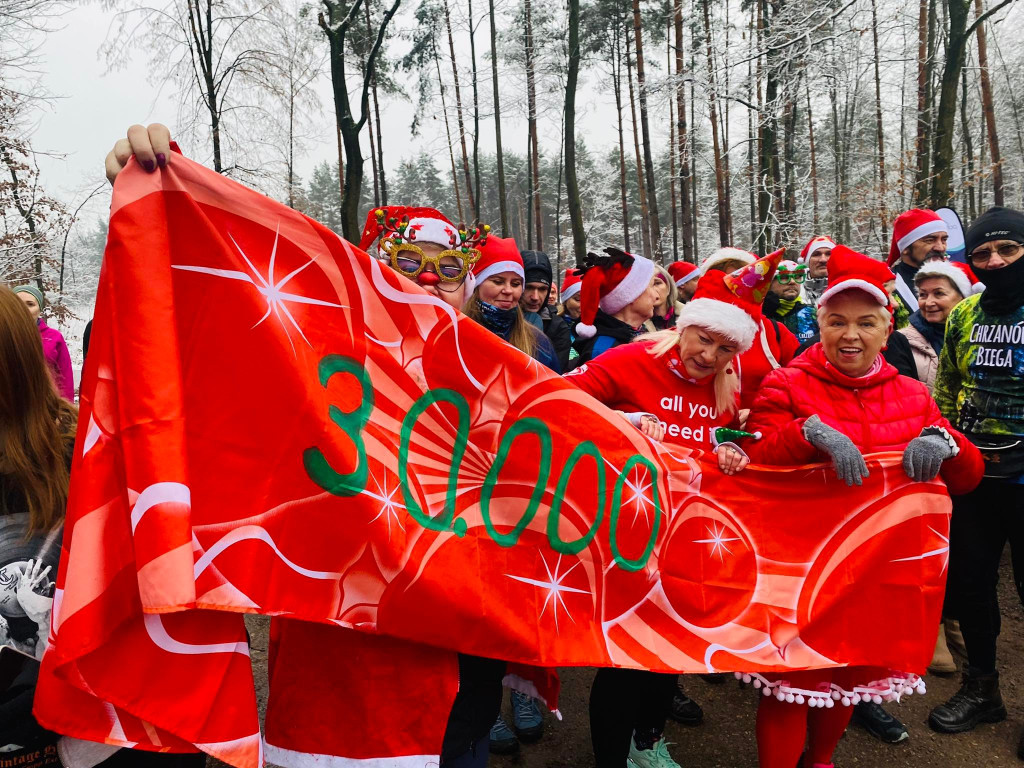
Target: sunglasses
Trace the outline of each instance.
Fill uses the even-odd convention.
[[[404,276],[411,279],[418,277],[428,265],[432,265],[441,283],[455,284],[451,290],[464,282],[471,266],[480,260],[481,253],[476,249],[470,249],[466,252],[447,249],[433,255],[428,255],[417,245],[410,243],[397,243],[386,239],[382,245],[389,255],[391,267]],[[454,262],[442,263],[446,259]]]
[[[973,251],[969,257],[971,262],[978,265],[987,263],[994,252],[1004,259],[1010,259],[1016,257],[1024,246],[1016,243],[1006,243],[994,249],[985,249]]]
[[[789,284],[787,283],[801,284],[805,282],[806,276],[805,272],[802,270],[798,272],[777,272],[775,279],[781,284]]]

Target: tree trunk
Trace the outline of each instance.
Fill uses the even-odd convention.
[[[568,54],[569,54],[564,113],[564,154],[567,201],[573,238],[573,248],[576,265],[581,267],[586,257],[586,235],[583,222],[582,207],[576,171],[575,140],[575,100],[578,75],[580,67],[579,26],[580,0],[568,0],[569,9],[568,28]],[[560,200],[560,189],[556,194]],[[556,228],[559,223],[556,216]]]
[[[678,259],[679,247],[677,182],[675,146],[676,148],[676,123],[674,119],[674,107],[671,96],[668,100],[669,116],[669,126],[670,132],[668,149],[669,161],[669,168],[670,206],[673,249],[671,261]],[[672,18],[667,18],[666,23],[666,74],[671,73],[672,61],[672,48],[671,44],[672,26]]]
[[[967,27],[969,0],[951,0],[948,4],[948,32],[945,63],[940,83],[939,102],[936,114],[933,148],[932,168],[933,172],[930,199],[931,207],[936,208],[947,205],[951,197],[953,133],[961,71],[965,62],[968,38]]]
[[[725,191],[724,167],[719,137],[719,126],[716,108],[717,99],[715,70],[713,58],[712,35],[709,6],[711,0],[701,0],[706,41],[706,49],[708,72],[708,104],[712,133],[715,171],[718,225],[720,245],[724,247],[730,244],[727,207]],[[637,0],[633,0],[635,8]]]
[[[993,36],[992,40],[999,60],[999,68],[1003,71],[1010,105],[1013,116],[1019,156],[1024,157],[1024,131],[1011,77],[1002,55],[997,36]],[[1018,181],[1019,197],[1018,208],[1024,207],[1024,185]]]
[[[809,77],[806,90],[807,113],[810,159],[810,177],[812,188],[812,214],[814,231],[813,235],[817,236],[819,229],[819,201],[818,178],[816,159],[816,148],[814,134],[813,114],[811,109],[810,88]]]
[[[652,251],[659,259],[664,260],[660,242],[661,234],[657,203],[656,186],[652,150],[651,132],[649,127],[647,89],[644,66],[640,0],[633,0],[633,21],[636,51],[637,83],[639,94],[641,126],[643,138],[644,160],[646,175],[652,246]]]
[[[377,195],[377,182],[379,176],[379,205],[388,205],[386,179],[383,150],[383,135],[381,129],[381,124],[376,73],[371,80],[371,91],[374,113],[374,119],[376,130],[376,162],[374,166],[375,192],[375,199]],[[372,33],[369,0],[365,0],[365,19],[368,39],[372,39]],[[374,143],[371,137],[371,150]]]
[[[1004,206],[1004,199],[1003,178],[993,96],[988,67],[986,37],[984,23],[977,27],[977,43],[980,83],[982,95],[982,106],[988,134],[988,144],[993,170],[993,184],[994,206]],[[982,0],[974,0],[974,6],[976,18],[982,18],[983,10]]]
[[[639,134],[634,94],[631,59],[631,38],[628,32],[625,36],[626,44],[627,79],[628,80],[635,155],[635,163],[641,208],[640,230],[644,256],[651,259],[653,254],[649,224],[649,213],[646,188],[640,151]]]
[[[968,91],[967,72],[965,68],[962,72],[962,96],[960,102],[961,130],[965,149],[964,153],[965,159],[966,175],[963,179],[961,186],[968,197],[969,206],[968,211],[969,217],[972,221],[977,215],[977,210],[975,194],[973,157],[974,151],[967,111]]]
[[[468,0],[469,34],[470,42],[472,74],[473,112],[473,166],[474,176],[473,199],[477,202],[476,207],[477,219],[479,219],[480,195],[479,141],[480,121],[478,75],[475,41],[475,20],[474,22],[472,0]]]
[[[460,221],[465,221],[453,148],[453,144],[445,96],[445,85],[442,77],[440,65],[440,57],[436,43],[431,43],[438,77],[438,81],[448,147],[450,159],[453,187],[456,200],[457,210]]]
[[[479,213],[473,192],[473,186],[468,154],[461,97],[461,91],[454,45],[454,40],[452,32],[448,0],[444,0],[443,7],[447,31],[456,102],[456,113],[466,187],[465,192],[469,211],[475,219],[479,219]]]
[[[498,57],[496,38],[496,25],[494,0],[488,0],[489,6],[491,54],[492,62],[492,84],[494,107],[494,121],[496,140],[496,164],[497,168],[499,205],[501,222],[501,234],[504,238],[509,236],[509,230],[507,204],[507,195],[501,134],[500,96],[497,65]]]
[[[881,253],[887,252],[888,240],[886,198],[887,192],[885,166],[885,155],[880,74],[880,58],[878,37],[877,0],[871,0],[875,82],[876,90],[876,110],[877,160],[880,186],[879,191],[879,209],[878,214],[881,227]]]
[[[543,228],[540,192],[539,145],[537,127],[536,87],[535,76],[534,47],[532,24],[532,0],[525,0],[526,31],[525,42],[528,106],[529,152],[529,161],[531,168],[531,198],[536,234],[533,247],[543,252]]]
[[[371,120],[367,126],[369,145],[371,160],[374,189],[374,206],[381,206],[380,184],[378,160],[378,156],[375,149],[374,132],[373,122]],[[367,39],[370,39],[371,33],[371,22],[369,6],[369,0],[364,0],[363,5]],[[363,63],[363,76],[366,77],[366,61],[364,56]]]
[[[624,250],[630,253],[629,219],[630,221],[627,193],[627,183],[622,110],[621,74],[622,66],[622,54],[620,33],[621,25],[613,23],[612,30],[614,45],[612,57],[613,77],[613,88],[616,106],[619,153],[619,171]]]
[[[677,125],[676,129],[680,187],[680,215],[681,219],[683,259],[692,263],[696,262],[693,226],[690,208],[690,168],[687,145],[687,127],[684,77],[682,0],[673,0],[673,21],[675,40],[676,112]]]
[[[915,201],[925,200],[925,193],[928,168],[930,121],[928,115],[929,72],[928,57],[929,0],[920,0],[918,24],[918,65],[917,98],[917,125],[915,145],[916,159]]]

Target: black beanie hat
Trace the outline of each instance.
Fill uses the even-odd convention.
[[[525,275],[525,283],[542,282],[549,286],[553,283],[553,274],[549,258],[546,252],[530,250],[521,251],[521,256],[523,260]]]
[[[989,209],[975,220],[965,234],[965,250],[968,259],[973,251],[984,243],[994,240],[1009,240],[1024,244],[1024,213],[1013,209],[995,206]]]

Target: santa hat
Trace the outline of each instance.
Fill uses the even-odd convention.
[[[803,263],[799,263],[791,260],[783,260],[778,264],[777,274],[788,273],[790,274],[800,272],[806,272],[807,268],[807,265]]]
[[[367,251],[374,242],[378,241],[378,258],[387,258],[388,254],[383,247],[385,240],[402,240],[413,243],[431,243],[446,248],[456,247],[458,228],[440,212],[433,208],[400,206],[387,206],[371,209],[368,213],[359,245],[360,249]]]
[[[822,236],[816,236],[809,241],[803,248],[800,253],[800,263],[807,264],[810,256],[816,251],[823,248],[829,249],[833,249],[837,246],[830,238]]]
[[[947,232],[947,226],[940,216],[933,211],[924,209],[912,209],[899,215],[894,222],[892,239],[887,263],[890,267],[899,260],[902,253],[908,246],[920,239],[939,232]]]
[[[785,250],[781,249],[769,255],[728,274],[713,270],[699,278],[694,298],[681,309],[676,324],[677,330],[681,331],[686,327],[697,326],[719,333],[735,341],[741,354],[750,349],[756,336],[761,316],[761,307]]]
[[[604,250],[606,257],[591,253],[587,255],[586,265],[582,268],[581,305],[580,321],[576,327],[577,334],[583,338],[590,338],[596,335],[595,318],[599,308],[607,314],[614,315],[640,297],[648,288],[654,275],[654,263],[649,259],[609,247]]]
[[[975,286],[976,282],[982,290],[984,286],[979,283],[967,264],[939,261],[928,261],[920,268],[915,276],[914,281],[918,286],[925,279],[932,277],[946,277],[959,292],[965,298],[981,290],[976,290]]]
[[[582,277],[580,271],[575,269],[568,269],[565,274],[562,284],[560,297],[563,303],[580,292],[582,285]]]
[[[723,247],[715,251],[702,261],[699,269],[700,275],[704,275],[715,265],[725,261],[738,260],[748,265],[753,263],[757,260],[757,256],[747,251],[732,247]]]
[[[700,272],[696,265],[685,261],[675,261],[666,268],[675,283],[676,287],[680,287],[691,280],[699,278]]]
[[[887,281],[894,280],[895,276],[887,266],[876,260],[842,245],[837,245],[833,250],[827,266],[828,270],[828,280],[827,287],[818,300],[818,306],[824,306],[830,298],[845,290],[858,289],[870,294],[880,305],[888,307],[891,303],[890,298],[884,286]]]
[[[481,258],[473,267],[473,272],[476,282],[482,282],[491,276],[505,272],[513,272],[525,281],[525,272],[523,260],[514,239],[489,236],[484,245],[480,248]]]

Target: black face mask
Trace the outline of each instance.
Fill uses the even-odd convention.
[[[988,314],[999,315],[1009,314],[1024,305],[1024,256],[1007,266],[992,270],[975,268],[974,271],[979,281],[986,286],[980,300],[981,308]]]

